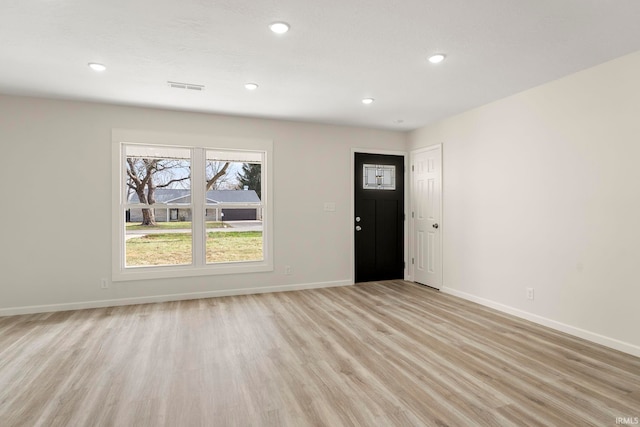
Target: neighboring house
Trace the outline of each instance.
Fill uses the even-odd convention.
[[[224,208],[207,207],[206,212],[206,220],[213,221],[262,220],[260,199],[254,190],[211,190],[206,193],[207,205],[223,204],[227,205],[232,204],[244,205],[251,204],[256,204],[255,208]],[[155,189],[155,204],[191,204],[190,190],[182,189]],[[154,207],[155,218],[157,222],[178,221],[191,221],[191,210],[187,208],[171,207]],[[142,209],[130,209],[127,213],[127,222],[142,222]],[[132,193],[129,198],[129,203],[139,203],[139,199],[136,193]]]

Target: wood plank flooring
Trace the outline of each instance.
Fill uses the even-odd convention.
[[[640,359],[548,329],[427,288],[399,280],[347,287],[29,315],[0,318],[0,426],[515,426],[619,426],[619,418],[640,417]]]

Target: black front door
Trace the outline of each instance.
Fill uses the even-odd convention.
[[[355,153],[355,217],[353,222],[355,237],[355,282],[402,279],[404,270],[404,160],[403,156]]]

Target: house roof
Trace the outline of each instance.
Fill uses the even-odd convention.
[[[260,199],[254,190],[211,190],[206,193],[207,203],[260,203]],[[191,203],[191,198],[190,191],[185,189],[166,189],[162,188],[155,191],[155,197],[156,203]],[[129,203],[139,203],[139,199],[136,193],[132,193],[129,198]]]

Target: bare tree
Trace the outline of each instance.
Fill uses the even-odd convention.
[[[156,203],[155,192],[157,188],[171,188],[182,185],[190,179],[190,172],[185,176],[184,171],[188,170],[188,163],[182,160],[175,159],[142,158],[132,157],[127,157],[127,185],[130,190],[136,193],[141,204],[152,205]],[[207,162],[206,179],[206,191],[219,188],[221,184],[227,181],[228,169],[231,162]],[[154,226],[156,222],[154,210],[149,208],[142,208],[143,219],[141,225]]]
[[[223,183],[227,182],[227,171],[230,165],[230,162],[225,162],[211,161],[207,161],[206,168],[206,191],[214,189],[218,189]]]
[[[180,176],[174,172],[179,168],[184,170],[187,166],[184,161],[172,159],[163,159],[143,158],[127,157],[127,186],[137,194],[140,203],[148,205],[155,205],[155,190],[158,188],[165,188],[183,183],[191,178],[189,173],[187,176]],[[151,226],[156,225],[155,215],[153,209],[142,209],[143,218],[142,225]]]

